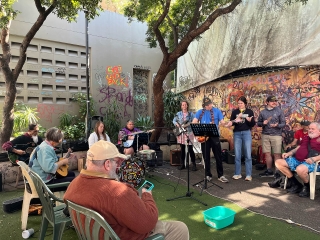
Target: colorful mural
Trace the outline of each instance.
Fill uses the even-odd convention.
[[[277,72],[260,75],[255,75],[221,81],[216,81],[189,90],[183,93],[190,102],[190,108],[195,111],[201,108],[202,100],[204,96],[208,96],[213,101],[214,105],[222,110],[226,121],[230,118],[232,110],[237,107],[237,99],[244,94],[248,101],[248,108],[252,109],[256,120],[261,110],[265,108],[265,101],[268,95],[275,95],[279,100],[279,105],[284,112],[286,119],[286,125],[283,131],[284,143],[290,143],[293,139],[293,126],[302,120],[316,121],[320,121],[320,106],[319,102],[320,80],[320,66],[315,67],[314,66],[306,68],[298,68]],[[261,129],[255,126],[252,131],[253,143],[254,150],[260,145]],[[232,129],[221,127],[221,133],[223,138],[227,138],[232,149],[233,147],[233,136]]]

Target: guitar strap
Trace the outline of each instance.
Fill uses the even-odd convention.
[[[37,146],[34,151],[34,155],[33,153],[32,158],[30,158],[29,163],[29,167],[31,168],[33,164],[33,160],[37,158],[37,153],[39,149],[39,146]]]
[[[211,122],[214,123],[214,114],[213,109],[212,107],[210,111],[211,117]],[[205,112],[205,109],[202,109],[202,111],[199,117],[199,122],[201,122],[201,120]]]

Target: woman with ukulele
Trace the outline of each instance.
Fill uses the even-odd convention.
[[[175,124],[177,135],[177,143],[180,144],[181,152],[181,157],[180,161],[181,165],[177,168],[180,170],[184,169],[186,165],[185,164],[186,146],[188,146],[188,151],[191,159],[192,165],[192,171],[196,171],[197,170],[195,160],[195,154],[193,150],[194,136],[194,135],[190,126],[190,124],[192,121],[194,117],[193,113],[188,111],[189,109],[189,105],[187,101],[182,101],[180,106],[182,111],[178,112],[174,118],[173,121],[174,126]],[[188,136],[190,141],[189,146],[187,142],[187,138]],[[183,131],[185,132],[180,132]]]
[[[233,110],[231,116],[230,120],[227,124],[226,127],[234,126],[233,133],[234,131],[234,140],[235,162],[235,172],[232,178],[235,180],[242,178],[241,171],[241,165],[242,149],[244,152],[243,154],[245,158],[246,177],[245,180],[250,182],[252,179],[252,159],[251,155],[252,149],[252,142],[251,129],[255,124],[254,115],[252,110],[247,108],[247,99],[242,95],[238,100],[238,109]]]
[[[71,182],[75,177],[75,173],[67,170],[66,166],[68,165],[69,158],[62,158],[60,161],[54,149],[62,142],[63,137],[63,133],[57,128],[54,127],[47,130],[46,135],[46,139],[36,148],[32,154],[29,165],[35,173],[36,172],[47,185],[52,184],[64,182]],[[55,189],[52,191],[61,191],[66,189],[66,187],[63,189]],[[60,172],[62,174],[59,176],[56,172]],[[61,175],[64,175],[63,178]]]
[[[131,155],[140,150],[146,150],[150,147],[144,144],[141,144],[141,142],[138,142],[138,150],[133,142],[135,137],[135,135],[144,132],[139,129],[134,127],[134,121],[132,120],[128,120],[125,127],[119,131],[118,138],[118,144],[121,144],[124,137],[127,137],[128,140],[123,144],[124,146],[124,154],[127,155]]]
[[[103,122],[101,121],[97,121],[95,125],[94,132],[90,134],[88,141],[89,145],[89,148],[96,142],[100,141],[98,140],[103,140],[111,142],[110,139],[105,130],[105,126]]]

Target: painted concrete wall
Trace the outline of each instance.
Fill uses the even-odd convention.
[[[283,140],[285,144],[293,142],[293,131],[295,123],[302,121],[300,120],[320,121],[320,106],[319,102],[320,82],[320,67],[308,67],[306,68],[298,68],[284,71],[268,73],[268,74],[250,76],[222,81],[215,81],[189,90],[183,93],[190,103],[190,110],[195,111],[201,108],[203,96],[207,96],[213,101],[214,105],[222,110],[225,120],[229,120],[233,109],[237,108],[237,99],[241,96],[245,96],[248,101],[248,108],[252,108],[256,121],[260,113],[265,107],[265,101],[268,95],[275,95],[279,100],[279,104],[285,115],[286,121],[286,125],[283,131]],[[255,126],[252,130],[253,147],[254,153],[260,144],[261,134],[261,128]],[[233,133],[231,128],[220,127],[222,137],[227,138],[231,149],[233,148]]]
[[[144,106],[144,110],[139,112],[145,115],[152,115],[152,77],[157,71],[163,56],[159,48],[150,49],[145,41],[146,24],[135,22],[128,24],[126,18],[121,15],[110,12],[103,12],[100,16],[89,22],[90,72],[90,89],[96,103],[95,108],[98,114],[104,115],[105,108],[108,103],[115,100],[122,107],[121,118],[123,122],[128,119],[136,117],[134,110],[135,103]],[[71,23],[57,18],[53,15],[49,16],[35,37],[27,51],[27,61],[18,80],[18,100],[38,109],[40,117],[40,122],[45,128],[58,125],[58,117],[64,112],[77,113],[77,108],[69,101],[74,92],[86,92],[85,57],[85,25],[84,14],[80,11],[77,23]],[[15,66],[19,50],[19,44],[38,16],[33,0],[24,0],[17,3],[15,8],[21,12],[12,24],[10,40],[13,58],[11,62],[11,68]],[[4,79],[1,73],[0,78],[0,105],[3,105],[5,89]],[[135,85],[136,78],[139,83]],[[142,82],[143,88],[139,87]]]

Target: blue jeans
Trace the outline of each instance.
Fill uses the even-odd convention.
[[[234,141],[235,161],[235,175],[240,175],[241,173],[241,163],[242,149],[244,152],[245,160],[246,176],[251,176],[252,174],[252,159],[251,155],[252,147],[252,140],[251,131],[249,130],[245,130],[247,131],[234,132]]]

